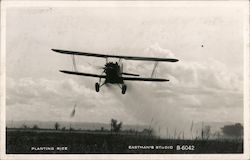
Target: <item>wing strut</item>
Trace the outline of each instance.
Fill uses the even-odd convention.
[[[76,55],[72,54],[72,58],[73,66],[73,71],[78,72],[76,64],[75,56]]]
[[[158,65],[158,61],[155,61],[152,73],[151,74],[151,78],[155,77],[156,75],[156,73],[155,72]]]

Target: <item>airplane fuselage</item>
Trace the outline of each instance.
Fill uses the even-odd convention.
[[[117,62],[116,63],[110,62],[105,65],[105,69],[104,71],[106,75],[105,83],[109,83],[113,84],[116,83],[120,84],[124,84],[122,77],[122,73],[121,68]]]

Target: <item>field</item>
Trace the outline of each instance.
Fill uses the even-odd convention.
[[[16,153],[16,154],[35,153],[63,153],[67,154],[80,153],[85,154],[90,153],[94,154],[101,153],[124,153],[122,154],[130,153],[135,154],[150,153],[157,154],[161,153],[172,154],[180,154],[225,153],[243,153],[243,142],[238,140],[191,140],[169,139],[160,139],[155,137],[143,135],[129,134],[116,134],[108,132],[82,131],[67,131],[45,130],[29,130],[7,129],[6,136],[6,150],[7,154],[11,154]]]

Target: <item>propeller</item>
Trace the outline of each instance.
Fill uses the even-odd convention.
[[[141,76],[139,74],[135,74],[131,73],[123,72],[123,63],[120,63],[120,69],[122,73],[120,74],[131,76]],[[109,65],[108,67],[107,63],[104,67],[102,66],[91,66],[97,69],[101,69],[105,70],[110,67]],[[87,64],[92,65],[90,63]]]

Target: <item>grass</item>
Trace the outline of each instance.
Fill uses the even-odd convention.
[[[11,154],[16,153],[16,154],[37,153],[68,153],[72,154],[77,153],[85,154],[90,153],[94,154],[97,153],[120,153],[127,154],[125,153],[139,154],[146,153],[157,154],[161,153],[166,154],[185,154],[228,153],[243,153],[243,140],[191,140],[169,139],[161,139],[143,135],[121,134],[110,134],[110,132],[80,132],[59,131],[47,130],[48,131],[40,130],[11,130],[7,129],[6,140],[6,150],[7,154]],[[130,150],[128,146],[138,146],[136,145],[145,146],[173,146],[173,149],[159,149],[161,150],[142,149]],[[30,147],[61,147],[68,147],[68,150],[64,151],[32,151]],[[185,150],[176,150],[176,145],[191,145],[195,146],[195,149],[191,151]]]

